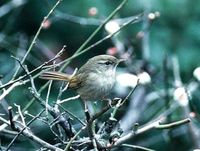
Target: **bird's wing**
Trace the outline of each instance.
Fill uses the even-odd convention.
[[[69,84],[69,88],[73,89],[77,89],[81,87],[82,83],[80,79],[79,80],[79,76],[74,76],[70,79]]]

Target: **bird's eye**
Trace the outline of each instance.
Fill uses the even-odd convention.
[[[106,61],[105,64],[108,65],[112,64],[112,62],[110,61]]]

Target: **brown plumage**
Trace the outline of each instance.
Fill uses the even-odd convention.
[[[41,74],[40,78],[50,80],[58,80],[70,82],[68,87],[71,89],[75,89],[82,99],[87,101],[88,100],[94,100],[101,99],[108,95],[112,88],[115,82],[115,73],[117,65],[124,60],[121,60],[109,55],[98,55],[88,60],[77,72],[74,76],[72,76],[68,74],[52,71],[44,72]]]

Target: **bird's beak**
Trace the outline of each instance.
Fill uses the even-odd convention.
[[[127,60],[128,59],[119,59],[118,62],[118,64]]]

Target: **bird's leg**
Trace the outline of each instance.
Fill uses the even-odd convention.
[[[120,101],[121,103],[122,99],[120,98],[114,98],[113,100],[111,99],[105,99],[102,101],[106,101],[111,108],[114,108],[116,104]]]
[[[97,143],[95,137],[95,128],[94,130],[95,124],[93,120],[93,116],[92,118],[89,112],[88,103],[90,102],[86,101],[83,101],[84,105],[84,110],[86,118],[87,124],[87,126],[88,134],[92,142],[92,143],[94,150],[97,150]]]
[[[110,99],[105,99],[106,102],[107,100],[108,105],[112,108],[113,107],[112,104],[112,100]]]
[[[84,100],[82,100],[84,107],[84,111],[86,118],[87,123],[90,119],[91,118],[88,107],[88,102]]]

